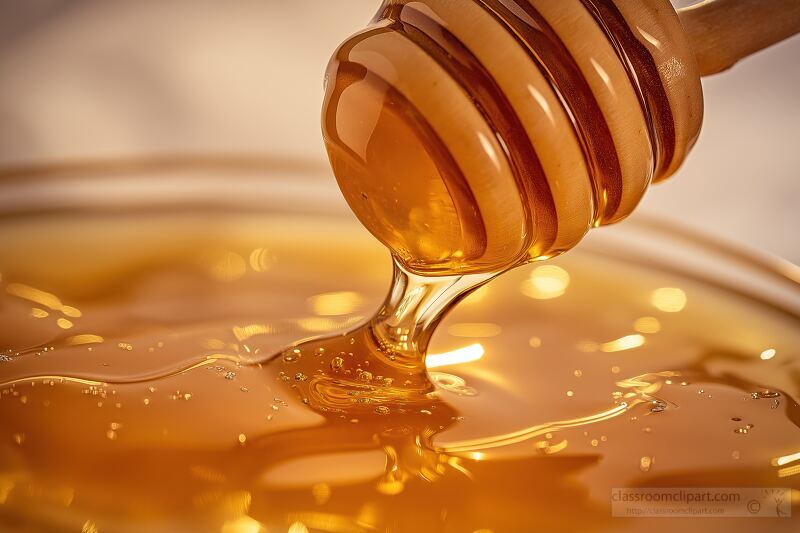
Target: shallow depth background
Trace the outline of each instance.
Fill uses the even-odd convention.
[[[303,158],[328,173],[319,125],[323,71],[332,50],[349,34],[364,26],[379,5],[379,0],[132,0],[4,0],[0,5],[0,171],[33,164],[125,158],[147,155],[202,154]],[[652,189],[641,205],[640,212],[659,214],[734,242],[742,242],[800,263],[799,226],[800,106],[800,38],[796,37],[740,63],[732,70],[705,80],[706,116],[701,138],[683,167],[673,179]],[[332,177],[319,183],[335,197],[335,184]]]

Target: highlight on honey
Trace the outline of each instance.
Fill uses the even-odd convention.
[[[480,343],[476,343],[443,353],[432,353],[428,354],[425,360],[427,368],[436,368],[444,366],[454,365],[477,361],[483,357],[485,353],[484,347]]]
[[[570,282],[570,277],[568,272],[564,269],[556,265],[544,265],[536,267],[532,270],[528,278],[523,283],[521,287],[522,293],[530,298],[543,300],[557,298],[561,296],[565,293]]]
[[[650,298],[651,304],[656,308],[661,311],[669,313],[676,313],[682,311],[685,307],[687,303],[687,298],[686,294],[682,289],[674,287],[662,287],[653,291]]]

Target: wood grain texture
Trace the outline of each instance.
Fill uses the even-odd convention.
[[[697,4],[678,10],[678,16],[691,42],[702,76],[710,75],[726,70],[742,59],[800,32],[800,0],[706,0]]]

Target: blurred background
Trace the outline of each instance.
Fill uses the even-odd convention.
[[[0,4],[0,175],[10,176],[29,166],[160,156],[246,157],[298,161],[329,176],[319,186],[336,197],[336,185],[328,169],[319,126],[323,71],[332,51],[345,37],[363,27],[379,6],[379,0],[4,0]],[[745,60],[731,70],[704,80],[706,111],[702,134],[687,162],[671,180],[650,190],[636,216],[655,214],[735,243],[743,243],[799,263],[800,139],[800,38],[796,37]]]

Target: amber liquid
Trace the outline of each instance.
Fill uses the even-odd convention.
[[[448,302],[437,302],[437,290],[448,300],[484,277],[431,283],[395,270],[395,287],[406,288],[385,298],[391,267],[386,251],[352,221],[341,216],[177,211],[168,209],[144,214],[71,213],[7,218],[0,233],[0,347],[0,529],[12,531],[526,531],[546,529],[669,530],[701,523],[705,531],[752,530],[753,520],[712,518],[624,519],[611,517],[609,493],[613,487],[783,487],[800,488],[793,455],[799,450],[798,316],[786,310],[698,279],[581,248],[547,265],[516,268],[470,294],[432,332]],[[787,531],[796,527],[796,519],[761,518],[756,525]],[[408,313],[428,320],[419,331],[408,326]]]

